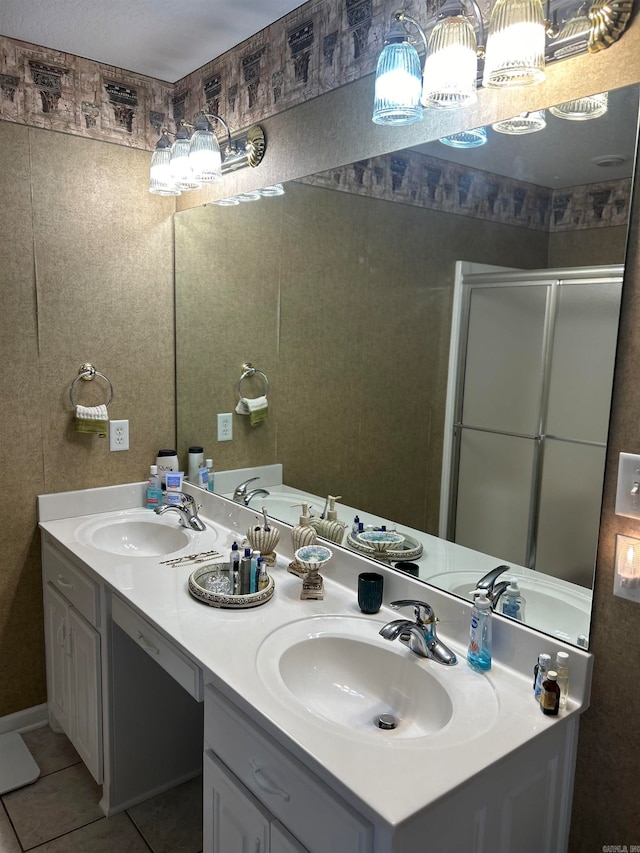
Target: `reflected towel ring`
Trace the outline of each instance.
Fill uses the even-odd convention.
[[[114,391],[112,383],[106,376],[95,369],[91,363],[85,363],[80,368],[77,376],[72,382],[70,388],[69,395],[72,406],[75,408],[77,404],[75,403],[73,395],[76,383],[81,379],[88,381],[92,380],[96,376],[106,382],[109,388],[109,398],[105,405],[109,408],[114,396]]]
[[[241,385],[244,380],[255,375],[259,375],[262,379],[264,383],[264,396],[267,397],[269,393],[269,380],[264,372],[255,368],[251,363],[245,363],[241,366],[243,371],[237,384],[237,391],[239,399],[242,400],[243,396],[241,392]]]

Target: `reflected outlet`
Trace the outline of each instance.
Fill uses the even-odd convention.
[[[233,430],[232,413],[218,413],[217,418],[217,441],[230,441],[233,437]]]

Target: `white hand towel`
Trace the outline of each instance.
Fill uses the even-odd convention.
[[[100,420],[104,421],[108,420],[108,413],[106,404],[102,404],[102,405],[87,407],[80,405],[76,405],[76,417],[81,420]]]
[[[255,398],[241,398],[236,406],[236,413],[244,415],[249,415],[253,412],[258,411],[263,409],[267,409],[268,405],[267,397],[265,395]]]

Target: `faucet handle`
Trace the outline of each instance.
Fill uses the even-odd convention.
[[[431,605],[426,602],[415,600],[399,600],[391,602],[389,606],[393,609],[398,609],[402,607],[414,607],[414,611],[415,619],[418,624],[428,624],[436,621],[435,613]]]

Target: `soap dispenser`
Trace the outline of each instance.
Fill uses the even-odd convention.
[[[520,591],[517,578],[510,578],[510,582],[504,591],[501,602],[501,611],[503,615],[507,616],[520,621],[524,621],[525,604],[525,600]]]
[[[334,502],[341,499],[341,496],[333,496],[329,495],[327,499],[328,509],[326,514],[326,518],[312,519],[311,523],[315,528],[319,535],[337,544],[342,544],[345,532],[347,528],[347,524],[338,520]]]
[[[467,659],[470,666],[478,672],[487,672],[491,667],[491,649],[492,641],[491,632],[491,603],[488,599],[486,590],[481,589],[474,592],[474,601],[471,614],[470,632]]]
[[[298,524],[292,528],[292,543],[294,554],[298,549],[308,545],[316,544],[317,536],[316,530],[311,525],[311,520],[309,512],[309,505],[305,503],[293,505],[294,506],[302,506],[302,511]],[[299,577],[304,577],[307,570],[295,559],[288,565],[288,571]]]

